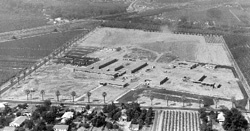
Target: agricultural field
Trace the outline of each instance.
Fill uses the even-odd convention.
[[[250,74],[249,70],[250,54],[249,50],[250,44],[250,38],[249,36],[237,35],[227,35],[229,36],[224,36],[225,41],[233,56],[239,67],[241,71],[245,77],[249,85],[250,81]]]
[[[158,114],[158,119],[156,120],[154,120],[154,124],[153,124],[152,128],[158,131],[200,131],[200,127],[199,114],[197,111],[177,110],[162,110],[164,111],[159,111],[155,112]]]
[[[11,31],[24,29],[37,27],[47,25],[47,21],[44,16],[40,15],[41,16],[32,14],[28,15],[22,14],[8,13],[4,12],[0,12],[0,29],[0,33],[5,32]]]
[[[91,92],[90,103],[103,103],[103,92],[107,92],[106,102],[116,101],[121,102],[137,101],[143,105],[166,106],[166,96],[169,101],[169,106],[176,107],[182,107],[184,102],[186,107],[190,108],[193,107],[198,108],[200,105],[199,101],[202,99],[205,105],[214,106],[213,98],[218,98],[222,104],[227,104],[224,106],[231,106],[230,101],[231,97],[235,97],[238,101],[245,98],[240,89],[236,78],[231,68],[221,68],[224,66],[232,67],[232,63],[230,62],[222,43],[212,43],[218,40],[207,40],[202,36],[188,35],[157,32],[146,32],[141,30],[108,28],[98,28],[81,39],[77,42],[63,55],[59,59],[67,57],[68,62],[57,64],[57,59],[53,60],[48,64],[43,66],[24,80],[14,86],[2,95],[7,99],[28,99],[24,91],[32,88],[32,93],[27,95],[29,100],[40,100],[40,91],[45,90],[44,98],[54,100],[56,100],[55,92],[60,90],[60,101],[71,101],[72,99],[70,92],[76,91],[76,102],[87,102],[87,92]],[[89,65],[82,64],[91,59],[100,59]],[[152,102],[146,91],[150,89],[154,99]],[[169,55],[174,56],[174,59],[168,60]],[[33,99],[30,95],[38,97]],[[217,65],[223,66],[217,69]],[[14,92],[22,92],[20,95]]]
[[[0,83],[4,82],[5,81],[12,76],[16,75],[15,74],[23,69],[28,67],[32,65],[40,59],[46,56],[52,52],[52,51],[68,41],[83,32],[84,31],[78,30],[75,31],[72,31],[59,33],[55,33],[39,36],[37,36],[29,38],[21,39],[10,41],[0,43],[0,70],[1,74],[0,79]]]

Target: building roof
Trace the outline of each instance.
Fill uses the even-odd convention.
[[[87,131],[89,129],[83,128],[85,127],[81,127],[76,130],[78,131]]]
[[[56,129],[61,130],[68,130],[69,126],[67,125],[56,125],[52,128]]]
[[[73,117],[73,112],[65,112],[61,118],[68,118],[68,119]]]
[[[136,131],[140,130],[139,129],[139,124],[131,124],[131,130]]]
[[[7,127],[4,127],[3,131],[15,131],[15,127],[5,126]]]
[[[20,117],[16,117],[13,122],[10,123],[20,125],[28,118],[26,116],[18,116]]]
[[[225,121],[224,113],[222,112],[220,112],[217,117],[217,120],[220,121]]]

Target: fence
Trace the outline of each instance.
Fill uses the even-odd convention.
[[[0,86],[2,86],[6,85],[6,87],[1,87],[0,94],[4,93],[6,91],[12,87],[27,76],[31,74],[31,73],[35,71],[40,67],[44,65],[51,60],[61,55],[67,51],[69,47],[70,47],[79,40],[85,36],[88,32],[84,32],[79,35],[75,37],[58,48],[56,49],[46,57],[45,57],[38,62],[33,65],[34,66],[28,67],[22,70],[17,74],[13,77],[9,79],[1,85]]]

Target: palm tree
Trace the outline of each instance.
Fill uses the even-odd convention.
[[[236,100],[234,96],[232,96],[231,99],[232,105],[232,109],[234,106],[234,102],[235,104]]]
[[[56,94],[57,100],[58,102],[59,100],[59,96],[61,95],[59,90],[57,90],[55,94]]]
[[[74,99],[76,95],[76,93],[77,92],[73,91],[72,90],[71,95],[74,103]]]
[[[165,100],[167,101],[167,105],[168,107],[169,96],[167,95],[165,95]]]
[[[150,97],[151,103],[151,107],[153,105],[153,101],[154,97],[151,93]]]
[[[91,92],[87,92],[88,102],[89,104],[90,102],[90,100]]]
[[[30,90],[28,88],[27,90],[26,88],[25,93],[27,96],[27,101],[28,99],[28,95],[30,94]]]
[[[198,96],[199,108],[201,107],[202,97],[200,96]]]
[[[44,96],[45,92],[44,90],[41,90],[40,93],[42,97],[42,102],[44,100]]]
[[[184,103],[186,99],[186,96],[184,95],[182,95],[181,100],[182,98],[183,106],[184,108]]]
[[[107,95],[107,93],[105,92],[103,92],[102,95],[104,99],[104,105],[105,103],[105,98]]]
[[[217,105],[219,101],[219,99],[218,98],[214,98],[215,106],[216,110],[217,109]]]

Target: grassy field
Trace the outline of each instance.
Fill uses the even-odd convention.
[[[0,29],[0,33],[5,32],[16,30],[18,30],[30,28],[42,26],[46,25],[47,20],[42,16],[34,15],[17,14],[11,13],[6,13],[0,12]]]
[[[84,31],[78,30],[74,31],[59,33],[54,33],[41,36],[32,37],[30,38],[22,39],[0,43],[0,75],[0,83],[6,80],[11,76],[16,75],[14,74],[20,71],[20,70],[29,66],[36,62],[37,60],[46,56],[52,52],[55,49],[59,47],[66,42],[70,40],[70,39],[83,32]]]
[[[248,82],[249,85],[250,83],[250,65],[249,67],[250,59],[250,53],[249,49],[250,45],[250,38],[249,36],[233,35],[227,35],[229,36],[224,36],[225,41],[227,44],[234,58],[238,65],[241,70],[241,71],[247,80]]]

